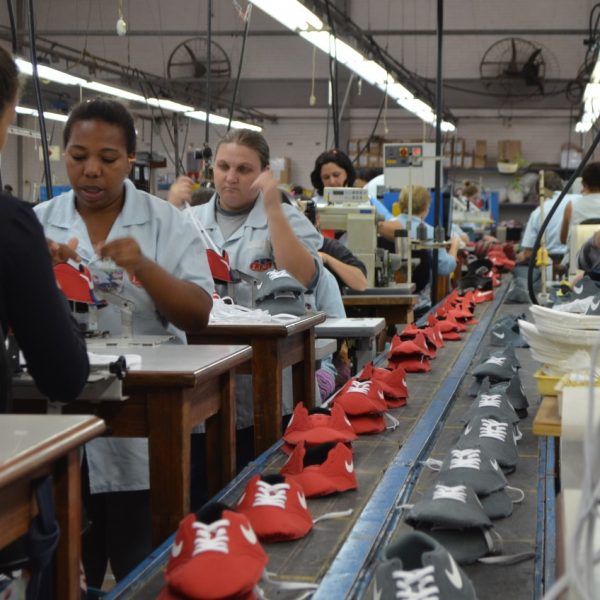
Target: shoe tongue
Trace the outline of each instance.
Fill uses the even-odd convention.
[[[210,524],[221,519],[224,511],[230,511],[234,510],[222,503],[216,502],[215,503],[211,503],[205,506],[200,510],[196,514],[197,521],[206,524]]]
[[[281,475],[277,474],[261,474],[260,479],[266,483],[270,485],[275,485],[285,483],[285,477]]]
[[[327,442],[307,449],[303,461],[303,467],[305,468],[311,465],[318,465],[322,464],[326,461],[330,451],[334,448],[336,444],[332,442]]]

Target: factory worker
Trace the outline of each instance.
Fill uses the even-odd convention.
[[[355,170],[349,157],[342,151],[335,149],[321,153],[317,158],[315,162],[314,168],[310,175],[312,184],[317,195],[316,202],[323,201],[324,187],[352,187],[356,177]]]
[[[198,330],[206,326],[212,303],[213,284],[205,257],[205,250],[192,225],[168,203],[139,190],[127,179],[135,153],[136,137],[133,119],[125,107],[115,101],[98,98],[80,103],[72,110],[63,132],[66,170],[73,190],[37,206],[35,210],[53,250],[92,266],[100,260],[109,260],[124,271],[122,296],[134,304],[133,334],[173,334],[180,343],[185,343],[184,330]],[[84,497],[92,525],[83,540],[84,565],[89,585],[99,587],[102,583],[108,559],[117,580],[121,579],[150,552],[149,472],[147,439],[101,438],[86,445],[86,467],[89,472],[89,485],[84,485]],[[117,336],[121,333],[121,314],[116,306],[99,309],[99,328]]]
[[[76,399],[86,382],[89,366],[85,342],[77,324],[71,316],[64,298],[57,288],[44,234],[29,204],[3,192],[0,196],[0,334],[6,338],[10,327],[25,358],[28,371],[43,394],[51,399],[66,402]],[[5,144],[9,127],[14,120],[19,91],[19,75],[17,66],[7,51],[0,47],[0,151]],[[10,380],[4,380],[5,371],[0,371],[0,412],[10,412]]]

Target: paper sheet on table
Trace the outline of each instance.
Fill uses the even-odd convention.
[[[97,367],[108,366],[109,364],[118,360],[119,356],[124,356],[125,358],[127,367],[130,368],[134,366],[141,366],[142,362],[142,357],[138,354],[127,354],[121,355],[101,354],[90,352],[88,350],[88,357],[90,362],[90,366]]]

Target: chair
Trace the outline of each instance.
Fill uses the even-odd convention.
[[[600,229],[600,219],[587,219],[581,223],[571,227],[569,234],[569,278],[577,275],[580,271],[577,260],[579,251],[583,245],[594,233]]]

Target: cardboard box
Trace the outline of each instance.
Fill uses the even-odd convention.
[[[475,144],[474,155],[475,156],[487,156],[487,141],[485,140],[477,140]]]
[[[270,158],[270,166],[274,176],[276,180],[280,183],[291,183],[290,163],[290,159],[286,157],[280,157],[276,158]]]
[[[502,140],[498,142],[498,162],[509,162],[513,163],[518,162],[519,157],[522,157],[520,140]]]
[[[481,169],[486,168],[487,164],[487,157],[486,155],[482,155],[474,154],[473,159],[473,168],[477,169]]]
[[[463,154],[463,160],[462,167],[465,169],[469,169],[473,168],[473,154],[470,152]]]
[[[463,152],[457,153],[455,149],[455,152],[452,157],[452,166],[456,168],[462,168],[463,166]]]

